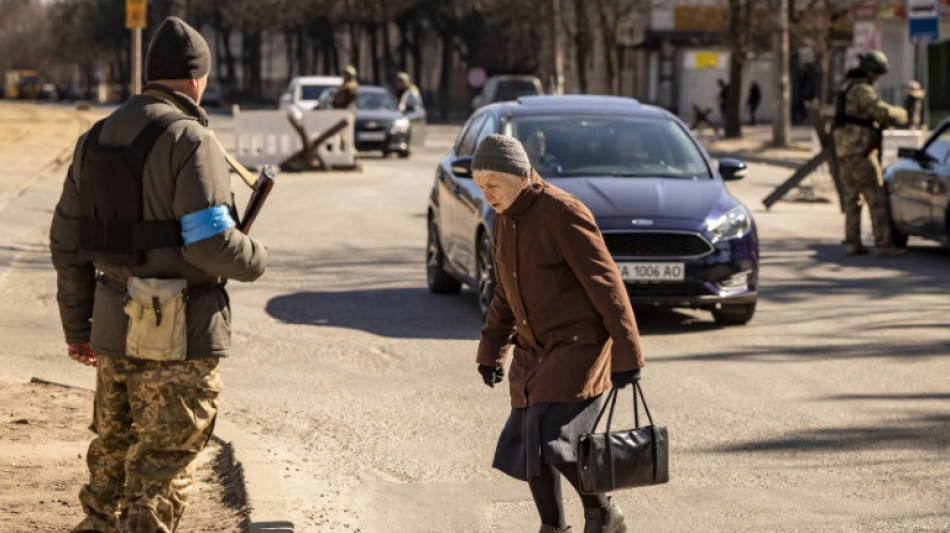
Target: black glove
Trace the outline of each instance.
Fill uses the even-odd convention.
[[[503,367],[500,367],[478,364],[478,371],[481,375],[486,385],[493,388],[496,383],[500,383],[503,379],[505,372]]]
[[[613,386],[621,389],[630,384],[633,384],[639,381],[640,377],[640,369],[637,369],[629,371],[611,373],[611,379]]]

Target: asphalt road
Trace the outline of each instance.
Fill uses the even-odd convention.
[[[762,241],[761,297],[757,315],[748,326],[721,328],[704,312],[637,309],[647,360],[642,383],[657,421],[670,427],[672,480],[665,486],[616,493],[634,528],[662,532],[701,531],[950,531],[950,260],[945,249],[924,241],[911,241],[912,251],[904,258],[845,257],[839,244],[844,221],[833,204],[782,202],[766,213],[759,201],[791,171],[755,164],[746,180],[728,185],[755,213]],[[474,358],[480,321],[474,293],[436,297],[424,288],[425,206],[436,162],[453,141],[454,129],[434,126],[427,146],[408,160],[364,158],[362,173],[283,174],[254,230],[267,245],[272,260],[267,274],[255,284],[231,283],[235,349],[226,364],[222,416],[263,440],[283,480],[292,517],[301,532],[536,532],[539,522],[526,485],[490,470],[494,443],[509,411],[506,388],[486,389],[475,370]],[[42,242],[62,177],[50,172],[0,211],[5,226],[11,216],[31,227],[18,242],[5,244],[18,253],[0,284],[0,333],[5,351],[0,379],[22,379],[38,372],[92,381],[92,371],[66,361],[56,315],[54,278]],[[570,522],[578,529],[583,523],[579,500],[565,487]]]

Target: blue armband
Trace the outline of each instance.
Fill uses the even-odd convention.
[[[189,214],[181,217],[181,224],[182,236],[185,245],[208,238],[223,232],[236,225],[227,206],[219,205]]]

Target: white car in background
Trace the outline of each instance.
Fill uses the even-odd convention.
[[[298,76],[291,79],[286,92],[281,96],[279,105],[280,109],[287,109],[292,105],[303,111],[309,111],[320,107],[320,96],[328,89],[336,89],[344,82],[340,76]]]

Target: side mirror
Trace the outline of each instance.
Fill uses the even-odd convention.
[[[452,161],[450,165],[451,172],[458,178],[472,178],[471,164],[472,162],[472,156],[463,156]]]
[[[936,161],[933,157],[923,150],[909,147],[899,147],[897,154],[898,158],[905,159],[910,159],[925,165]]]
[[[738,159],[732,158],[722,158],[719,163],[719,171],[724,180],[729,181],[742,179],[746,177],[748,170],[746,163]]]

